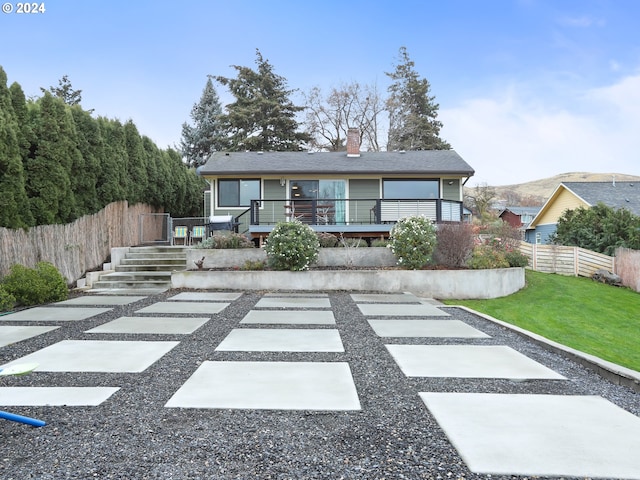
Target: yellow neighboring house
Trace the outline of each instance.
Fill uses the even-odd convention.
[[[550,243],[549,238],[556,230],[558,220],[565,211],[580,208],[590,208],[600,203],[604,204],[615,209],[625,208],[635,215],[640,215],[640,185],[628,182],[564,182],[559,184],[528,227],[525,234],[525,240],[530,243],[543,244]]]

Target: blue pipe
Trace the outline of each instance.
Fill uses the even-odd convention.
[[[36,427],[41,427],[46,425],[46,422],[36,419],[32,418],[3,411],[0,411],[0,417],[8,420],[17,422],[22,423]]]

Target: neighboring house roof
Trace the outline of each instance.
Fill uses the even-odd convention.
[[[318,174],[336,173],[341,174],[359,174],[454,175],[470,177],[474,174],[474,169],[453,150],[421,150],[423,151],[389,152],[361,152],[359,157],[348,157],[346,152],[228,152],[215,152],[199,170],[200,175],[211,176],[221,175]]]
[[[538,225],[556,223],[565,210],[583,207],[587,208],[602,203],[614,209],[625,208],[636,215],[640,215],[640,185],[628,182],[562,182],[554,191],[530,224],[528,228],[534,228]]]
[[[507,210],[518,216],[529,215],[534,216],[540,211],[541,207],[527,207],[513,206],[505,207],[502,213]]]

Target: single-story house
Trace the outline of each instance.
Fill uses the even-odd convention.
[[[397,151],[393,152],[359,152],[358,131],[349,131],[346,152],[215,152],[198,171],[210,185],[208,213],[213,216],[232,215],[239,232],[248,234],[251,238],[261,242],[278,222],[296,219],[308,224],[315,230],[363,238],[386,238],[392,226],[401,217],[417,214],[424,215],[436,222],[462,222],[466,216],[463,207],[463,186],[475,172],[454,150]]]
[[[525,240],[530,243],[543,244],[549,244],[549,237],[555,233],[558,220],[566,210],[573,210],[581,207],[590,208],[600,203],[604,204],[615,209],[625,208],[635,215],[640,215],[640,185],[628,182],[563,182],[557,187],[532,221],[527,228],[525,235]]]

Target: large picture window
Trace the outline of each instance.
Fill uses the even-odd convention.
[[[218,207],[250,207],[250,200],[256,200],[260,199],[260,179],[218,179]]]
[[[435,199],[439,198],[439,181],[436,179],[383,179],[383,199]]]

